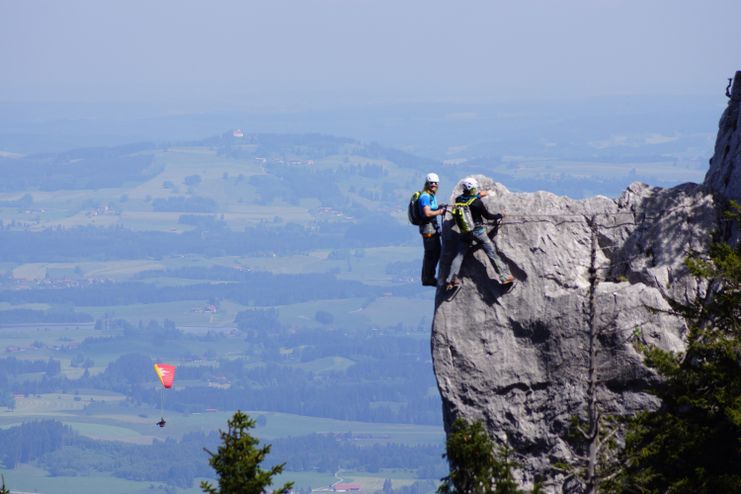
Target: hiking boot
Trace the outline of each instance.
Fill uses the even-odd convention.
[[[422,280],[422,286],[437,286],[437,280],[433,278],[432,279],[428,279]]]
[[[459,278],[454,278],[454,279],[447,283],[446,286],[446,290],[452,290],[457,288],[461,286],[461,282]]]
[[[503,285],[509,285],[513,283],[514,282],[514,278],[512,275],[508,275],[508,276],[500,278],[500,283]]]

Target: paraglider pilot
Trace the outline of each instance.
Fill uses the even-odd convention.
[[[166,422],[163,416],[164,406],[164,393],[165,389],[170,389],[172,386],[175,374],[176,367],[170,364],[154,363],[154,369],[158,376],[161,382],[163,387],[161,390],[161,411],[162,415],[160,420],[154,424],[161,428],[165,428]]]

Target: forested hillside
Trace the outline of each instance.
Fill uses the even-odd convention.
[[[380,478],[402,478],[400,488],[419,479],[435,479],[443,474],[440,404],[431,367],[428,338],[430,293],[417,284],[420,250],[415,229],[405,224],[404,201],[433,162],[374,144],[322,135],[247,135],[237,139],[231,132],[208,139],[175,145],[146,144],[4,158],[0,164],[0,338],[1,359],[0,400],[9,448],[2,463],[11,470],[33,465],[49,476],[109,476],[136,481],[162,482],[171,488],[186,490],[209,471],[203,447],[209,445],[225,414],[237,409],[254,410],[275,443],[273,462],[288,462],[287,475],[308,475],[301,486],[317,485],[340,469],[355,470]],[[161,394],[152,365],[159,360],[178,366],[174,388]],[[276,425],[284,417],[298,417],[299,429]],[[153,426],[162,414],[169,420],[165,430]],[[329,419],[329,430],[315,425]]]

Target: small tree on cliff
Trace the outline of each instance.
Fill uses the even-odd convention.
[[[663,403],[657,411],[640,413],[630,425],[626,439],[626,467],[619,486],[624,492],[663,493],[700,493],[741,492],[741,384],[741,244],[734,249],[724,242],[711,246],[709,258],[703,259],[695,255],[687,259],[687,265],[695,275],[709,280],[708,297],[689,306],[678,308],[690,324],[686,352],[683,358],[651,347],[646,353],[649,361],[667,379],[655,391]],[[738,223],[741,211],[734,203],[729,218]]]
[[[613,330],[607,325],[601,324],[597,315],[597,290],[600,282],[598,254],[600,229],[613,227],[599,224],[597,215],[593,215],[588,221],[591,232],[591,237],[588,297],[586,307],[585,335],[587,339],[585,372],[586,380],[586,398],[580,408],[571,418],[570,425],[562,437],[570,445],[574,459],[569,463],[552,463],[551,468],[564,474],[564,490],[570,492],[581,492],[585,494],[594,494],[600,491],[609,490],[612,480],[620,469],[617,452],[619,447],[616,437],[621,430],[622,418],[606,413],[605,400],[599,396],[604,383],[600,369],[604,364],[601,354],[608,336]]]
[[[523,494],[512,474],[514,464],[510,459],[509,450],[505,450],[498,454],[493,443],[481,422],[468,423],[459,417],[453,423],[446,442],[446,455],[450,468],[450,474],[442,479],[442,482],[437,491],[440,494]],[[537,486],[533,494],[540,492]]]
[[[256,426],[256,422],[243,412],[237,411],[228,422],[228,431],[219,431],[222,442],[216,453],[206,450],[210,456],[209,463],[216,471],[219,478],[219,489],[214,488],[209,482],[201,481],[201,489],[208,494],[263,494],[271,484],[274,476],[282,472],[285,464],[276,465],[269,470],[263,470],[260,466],[271,449],[270,444],[259,448],[259,441],[247,432]],[[293,483],[289,481],[272,494],[288,494],[293,486]]]

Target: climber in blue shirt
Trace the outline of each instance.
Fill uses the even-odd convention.
[[[427,173],[425,180],[425,186],[417,201],[417,206],[419,210],[419,215],[422,219],[419,229],[423,241],[424,253],[421,275],[422,286],[437,286],[436,270],[441,254],[441,229],[438,217],[446,213],[446,205],[439,206],[435,197],[439,184],[439,176],[434,173]]]

